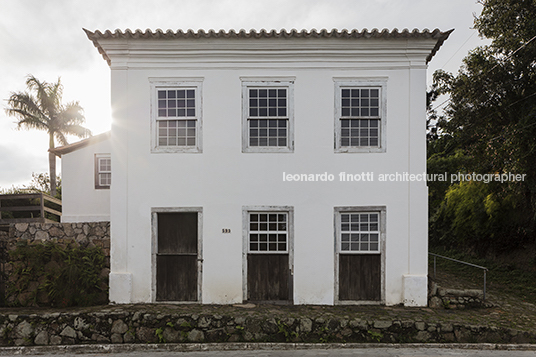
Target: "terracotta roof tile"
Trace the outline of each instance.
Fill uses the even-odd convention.
[[[165,39],[230,38],[332,38],[361,39],[368,39],[372,38],[379,39],[409,38],[422,39],[436,39],[437,43],[427,58],[428,63],[453,30],[443,32],[438,29],[431,30],[426,29],[422,30],[414,29],[412,30],[404,29],[400,31],[396,28],[392,30],[384,29],[382,30],[374,29],[370,31],[368,29],[358,30],[339,30],[335,29],[329,30],[324,29],[317,31],[316,29],[299,31],[294,29],[288,31],[284,29],[279,31],[275,30],[241,30],[237,31],[233,30],[226,31],[222,30],[217,31],[213,30],[200,30],[196,31],[190,30],[179,30],[175,31],[171,30],[164,31],[160,29],[153,31],[149,29],[143,31],[139,29],[134,31],[127,29],[124,31],[118,29],[113,32],[109,30],[102,32],[98,30],[94,32],[84,29],[88,37],[94,44],[107,62],[111,63],[110,59],[107,55],[103,48],[99,45],[98,41],[102,39]]]

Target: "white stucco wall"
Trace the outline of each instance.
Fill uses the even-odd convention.
[[[110,189],[95,189],[95,154],[110,154],[111,150],[110,139],[97,142],[81,148],[61,156],[62,174],[62,222],[87,222],[110,221]]]
[[[351,56],[338,43],[333,56],[300,55],[272,58],[251,57],[247,54],[228,57],[211,55],[165,57],[138,49],[171,46],[168,42],[133,41],[128,46],[137,48],[143,56],[118,50],[128,45],[118,40],[111,40],[103,44],[112,60],[112,122],[113,184],[111,204],[112,244],[110,300],[118,303],[154,301],[152,254],[154,247],[151,229],[151,209],[156,208],[203,207],[202,249],[203,253],[202,302],[218,304],[240,303],[243,299],[243,249],[242,210],[244,206],[292,206],[294,210],[294,304],[333,304],[335,300],[335,279],[334,208],[342,206],[386,206],[386,222],[384,303],[388,305],[403,303],[419,307],[426,304],[427,246],[427,188],[425,182],[378,182],[378,174],[404,172],[420,174],[426,171],[425,120],[425,58],[435,44],[435,40],[422,40],[408,51],[406,40],[366,41],[357,46],[363,57],[354,52]],[[295,149],[293,153],[242,153],[242,118],[241,79],[245,77],[294,77]],[[387,110],[386,153],[334,153],[334,78],[357,79],[381,78],[386,81]],[[151,90],[149,78],[180,80],[203,77],[203,153],[151,153]],[[335,182],[282,182],[283,173],[330,173],[336,176]],[[337,176],[341,172],[351,173],[374,172],[375,182],[339,182]],[[232,229],[230,234],[222,234],[222,228]],[[319,47],[333,43],[320,40]],[[198,40],[210,45],[210,40]]]

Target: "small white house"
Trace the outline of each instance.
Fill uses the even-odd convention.
[[[110,221],[110,196],[111,174],[111,155],[110,132],[106,132],[69,145],[51,149],[53,153],[62,158],[62,222],[89,222]]]
[[[370,31],[203,31],[85,32],[110,66],[113,119],[110,139],[73,151],[62,151],[65,221],[111,218],[111,249],[110,300],[115,303],[192,302],[211,304],[230,304],[246,302],[279,302],[295,304],[374,304],[420,306],[427,305],[427,208],[425,114],[426,69],[427,64],[451,32],[434,31]],[[80,165],[93,165],[102,153],[111,152],[113,175],[109,212],[105,192],[94,187],[91,175],[81,176]],[[93,201],[103,199],[99,209],[81,203]],[[111,144],[111,150],[96,147]]]

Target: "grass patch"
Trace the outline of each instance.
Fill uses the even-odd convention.
[[[493,294],[494,291],[514,296],[526,302],[536,304],[536,270],[530,262],[515,261],[515,254],[510,254],[508,258],[498,258],[494,259],[478,257],[474,255],[453,250],[448,250],[437,248],[431,248],[430,252],[489,268],[487,275],[487,292]],[[456,280],[450,283],[457,285],[469,285],[462,287],[483,289],[483,270],[473,267],[439,258],[436,259],[437,278],[438,282],[441,286],[441,279],[447,275]],[[433,257],[429,255],[429,273],[433,278]],[[444,286],[448,288],[452,286]]]

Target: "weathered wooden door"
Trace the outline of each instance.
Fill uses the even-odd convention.
[[[382,273],[381,269],[382,263],[380,236],[380,212],[341,212],[338,223],[339,227],[338,275],[338,301],[381,301],[382,295]]]
[[[198,301],[198,212],[166,212],[164,213],[157,213],[157,243],[156,266],[156,301]]]
[[[262,302],[288,302],[292,300],[292,278],[289,253],[289,212],[248,212],[248,228],[247,281],[247,300]]]
[[[339,300],[362,301],[381,301],[381,256],[378,254],[370,255],[372,254],[340,254],[339,259]]]

